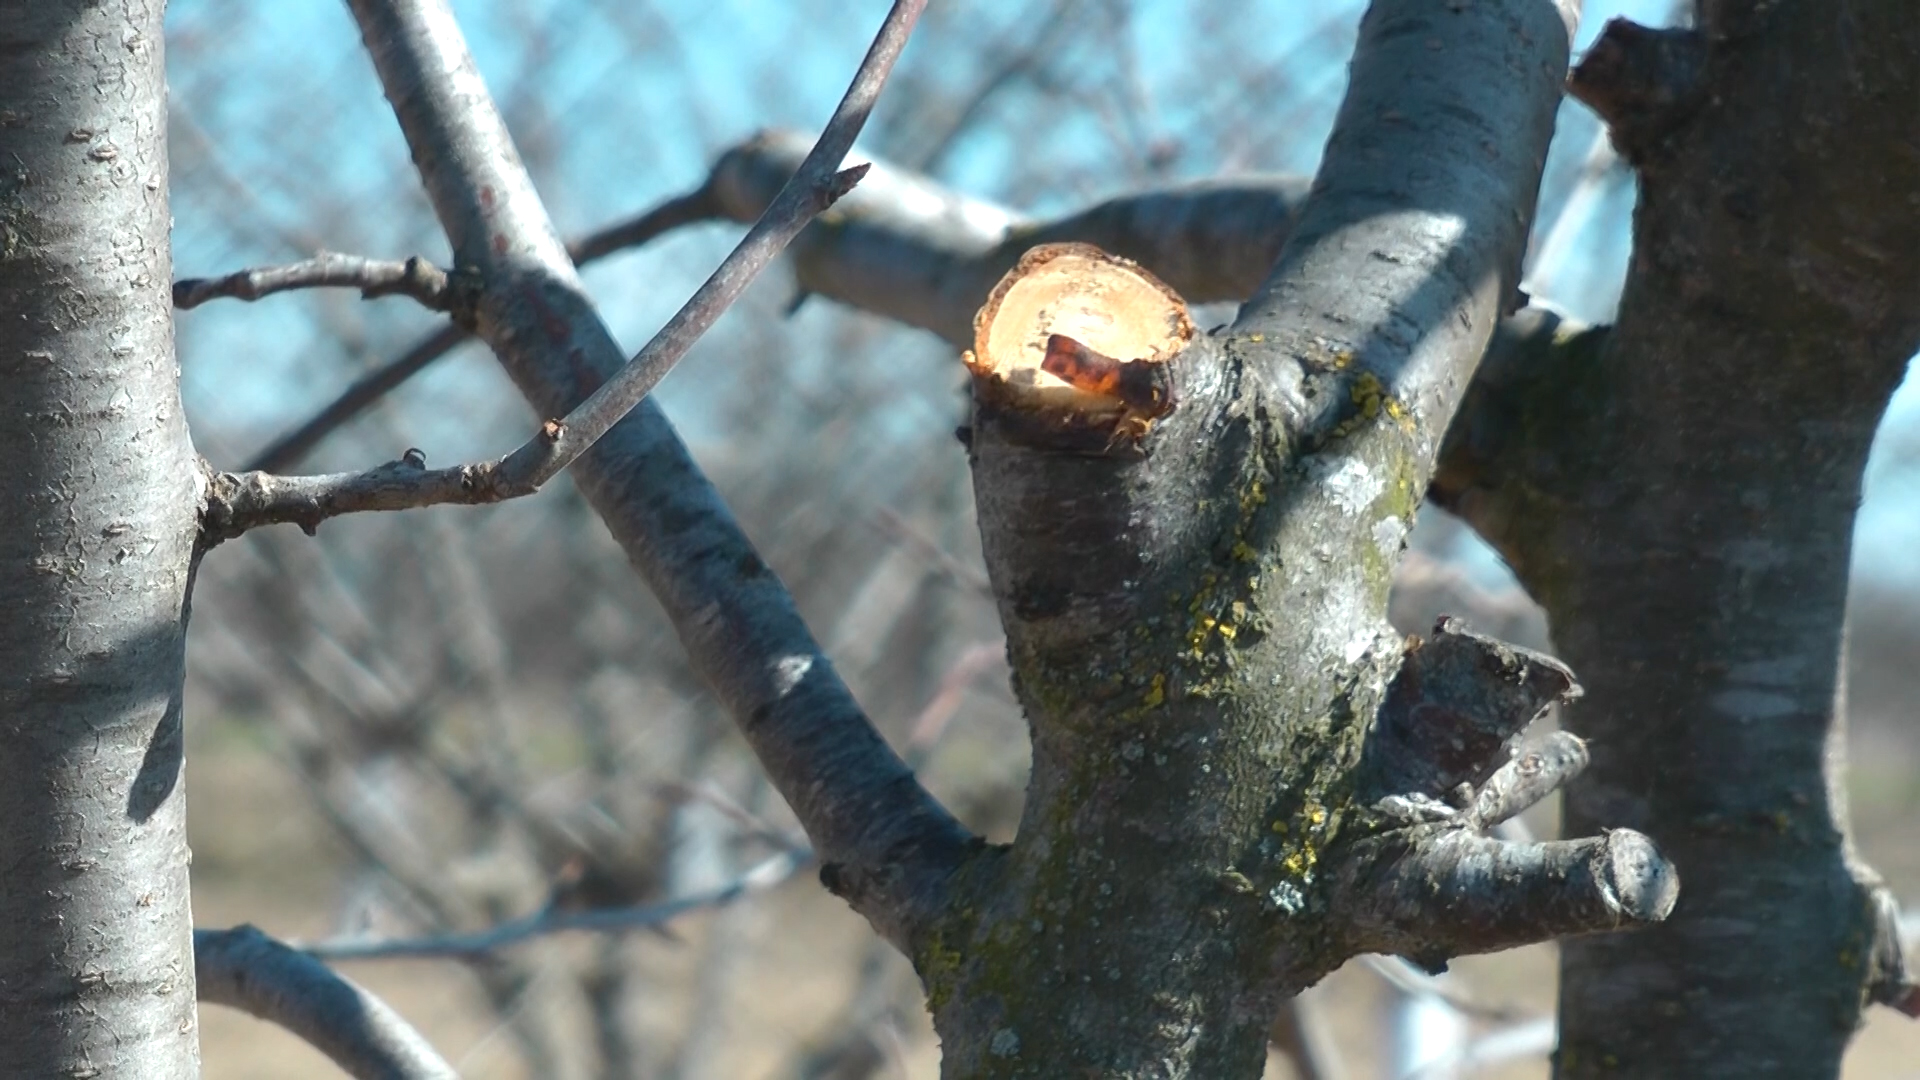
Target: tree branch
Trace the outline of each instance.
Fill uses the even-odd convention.
[[[453,304],[449,274],[416,255],[403,261],[379,260],[324,251],[313,258],[282,266],[246,269],[218,278],[181,279],[173,285],[172,302],[177,309],[187,310],[221,297],[253,301],[284,291],[328,287],[357,287],[366,299],[402,294],[435,311],[449,311]]]
[[[1401,829],[1361,843],[1337,874],[1336,897],[1356,951],[1397,954],[1437,973],[1454,956],[1494,951],[1568,935],[1610,931],[1659,922],[1671,911],[1678,894],[1678,875],[1647,838],[1630,830],[1612,830],[1598,838],[1514,845],[1447,824]]]
[[[273,442],[244,467],[251,471],[281,472],[295,464],[327,436],[471,336],[462,326],[448,325],[422,339],[399,356],[361,377],[310,419]],[[578,268],[617,252],[642,245],[675,228],[714,219],[719,213],[707,184],[692,192],[673,197],[643,213],[594,232],[569,244],[568,255]]]
[[[402,458],[363,472],[284,477],[264,472],[233,473],[212,471],[204,459],[200,543],[204,551],[262,525],[292,523],[311,536],[322,521],[349,513],[401,510],[448,504],[474,505],[498,502],[530,491],[509,487],[498,461],[429,470],[420,451],[410,449]]]
[[[739,900],[771,890],[789,880],[812,862],[811,851],[782,851],[747,870],[736,879],[716,889],[661,903],[577,911],[542,910],[477,932],[449,933],[402,939],[343,938],[292,946],[308,956],[332,960],[449,958],[472,961],[483,960],[505,948],[538,938],[567,932],[624,933],[640,930],[656,930],[688,914],[728,906]]]
[[[926,915],[938,910],[947,875],[973,839],[920,785],[865,717],[794,610],[792,599],[757,554],[655,404],[645,400],[574,468],[575,479],[663,604],[694,666],[729,710],[850,902],[890,940],[903,946]],[[484,278],[475,324],[537,410],[548,417],[567,413],[622,366],[619,352],[585,295],[477,73],[444,0],[351,0],[351,6],[460,267],[473,266]],[[905,29],[899,14],[888,17],[889,35]]]
[[[292,1031],[358,1080],[454,1080],[456,1072],[403,1018],[369,992],[314,959],[275,940],[248,924],[225,931],[199,930],[194,931],[194,966],[199,1000],[238,1009]]]
[[[1505,822],[1537,804],[1583,771],[1590,761],[1585,742],[1569,732],[1557,731],[1550,734],[1535,748],[1504,763],[1475,793],[1466,811],[1466,825],[1477,832]]]

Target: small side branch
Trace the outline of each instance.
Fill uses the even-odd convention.
[[[173,285],[173,306],[184,311],[221,297],[253,301],[284,291],[329,287],[358,288],[366,300],[391,295],[407,296],[433,311],[449,311],[452,305],[450,274],[417,256],[402,261],[376,260],[359,256],[323,252],[313,258],[281,266],[245,269],[219,278],[182,279]]]
[[[497,502],[530,493],[534,488],[513,484],[503,475],[505,460],[429,470],[420,451],[409,449],[402,458],[363,472],[284,477],[262,472],[229,473],[206,470],[201,521],[201,547],[206,550],[259,526],[292,523],[310,535],[327,519],[355,512],[403,510],[445,504],[475,505]]]
[[[1505,822],[1540,802],[1584,770],[1590,759],[1584,740],[1568,732],[1558,731],[1550,734],[1535,748],[1503,764],[1475,793],[1466,813],[1468,827],[1480,831]]]
[[[248,924],[227,931],[196,930],[194,934],[195,973],[199,1001],[236,1008],[285,1028],[311,1044],[357,1080],[454,1080],[458,1074],[403,1018],[373,995],[316,960],[277,941]]]
[[[1510,844],[1449,825],[1430,825],[1383,835],[1360,844],[1340,876],[1338,904],[1347,915],[1356,950],[1402,955],[1435,972],[1454,956],[1494,951],[1562,936],[1623,929],[1658,922],[1669,914],[1678,895],[1678,874],[1647,837],[1630,830],[1613,830],[1600,837],[1532,844]]]

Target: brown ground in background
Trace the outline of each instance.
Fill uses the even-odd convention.
[[[344,887],[345,854],[312,810],[297,780],[252,739],[231,729],[208,732],[205,727],[190,740],[190,829],[194,852],[195,922],[208,928],[250,921],[283,938],[327,935]],[[761,914],[743,921],[754,940],[727,1028],[734,1051],[723,1076],[761,1080],[817,1037],[842,1007],[868,929],[807,877],[755,902]],[[528,1075],[461,964],[388,960],[347,965],[342,969],[380,994],[422,1030],[468,1080],[506,1080]],[[1920,760],[1911,735],[1883,731],[1856,735],[1853,786],[1856,821],[1864,851],[1909,902],[1920,902]],[[208,1007],[201,1016],[206,1080],[339,1077],[339,1071],[297,1039],[239,1012]],[[1354,1080],[1376,1077],[1383,987],[1371,974],[1349,969],[1332,976],[1325,989],[1332,1023]],[[1454,970],[1484,1002],[1546,1010],[1552,1000],[1552,949],[1539,947],[1458,962]],[[1920,1024],[1876,1008],[1847,1061],[1846,1080],[1920,1079]],[[715,918],[700,914],[676,926],[685,943],[650,937],[639,948],[666,985],[699,955],[693,946]],[[913,1080],[937,1076],[937,1051],[925,1023],[906,1034],[907,1061]],[[1484,1074],[1504,1080],[1545,1077],[1544,1061]],[[676,1029],[687,1002],[665,1000],[657,1020],[664,1030]],[[578,938],[534,946],[559,950],[593,947]],[[1291,1075],[1276,1062],[1269,1077]]]

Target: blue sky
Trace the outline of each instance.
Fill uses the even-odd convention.
[[[543,189],[562,231],[572,233],[634,211],[698,182],[716,149],[762,126],[816,127],[833,107],[887,1],[805,4],[703,0],[632,6],[625,0],[455,0],[478,60],[499,100],[539,103]],[[182,170],[176,192],[176,263],[183,276],[296,257],[315,244],[375,255],[444,254],[416,185],[406,183],[406,154],[343,5],[335,0],[174,0],[168,17],[175,104],[227,179],[211,184],[208,169]],[[1104,142],[1123,146],[1130,130],[1174,132],[1233,112],[1232,92],[1196,82],[1191,58],[1220,53],[1220,29],[1194,17],[1195,4],[1140,0],[1113,39],[1082,46],[1126,53],[1117,113],[1049,118],[1050,152],[1089,163],[1051,183],[1034,176],[1012,94],[1001,117],[956,142],[939,175],[954,186],[1042,213],[1064,210],[1136,185],[1140,175],[1099,167]],[[342,324],[367,343],[341,362],[367,364],[428,323],[400,305],[302,299],[285,304],[225,305],[181,322],[189,404],[212,446],[232,434],[236,447],[306,414],[342,385],[339,372],[312,359],[337,353]],[[1250,141],[1235,161],[1195,152],[1176,158],[1167,179],[1204,175],[1224,167],[1309,172],[1333,117],[1359,2],[1238,5],[1231,47],[1239,58],[1286,57],[1286,132]],[[1909,380],[1890,405],[1856,532],[1856,570],[1867,580],[1920,591],[1920,443],[1920,389]],[[733,231],[708,227],[595,269],[588,278],[621,340],[637,347],[731,242]],[[1542,295],[1589,321],[1609,317],[1625,268],[1632,185],[1624,173],[1598,198],[1574,202],[1565,266],[1556,266]],[[460,418],[492,416],[507,389],[484,356],[450,361],[422,382],[434,403]],[[1568,204],[1563,177],[1591,153],[1598,125],[1579,105],[1565,106],[1542,207],[1542,226]],[[725,431],[702,431],[701,378],[681,371],[663,389],[663,399],[695,440],[725,440]],[[501,450],[518,441],[512,419],[451,432],[438,459]],[[1588,3],[1578,42],[1583,48],[1612,15],[1664,23],[1672,0]],[[930,83],[960,77],[941,63],[939,29],[923,27],[898,76]],[[1016,37],[1028,5],[968,7],[966,17]],[[912,145],[916,117],[890,114],[884,101],[874,128],[894,145]],[[193,158],[176,118],[176,164]]]

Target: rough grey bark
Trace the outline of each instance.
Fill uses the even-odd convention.
[[[1570,828],[1619,823],[1649,832],[1680,865],[1687,886],[1670,922],[1645,934],[1569,942],[1563,955],[1559,1076],[1833,1077],[1866,1002],[1890,997],[1879,884],[1850,851],[1841,779],[1842,712],[1838,698],[1851,528],[1869,447],[1884,406],[1920,340],[1920,153],[1920,22],[1904,2],[1703,3],[1697,29],[1655,32],[1617,23],[1591,53],[1571,85],[1611,123],[1614,140],[1641,174],[1633,260],[1616,328],[1564,353],[1555,377],[1507,379],[1500,417],[1487,417],[1469,438],[1480,466],[1453,476],[1454,504],[1505,552],[1550,615],[1559,646],[1590,689],[1579,730],[1592,738],[1593,764],[1566,803]]]
[[[1268,281],[1232,324],[1171,359],[1178,404],[1142,438],[1087,442],[1085,427],[1028,411],[989,382],[991,327],[1011,293],[995,292],[975,352],[975,411],[968,435],[984,546],[1035,751],[1027,803],[1016,841],[980,854],[957,876],[949,915],[915,949],[951,1077],[1230,1077],[1256,1075],[1278,1005],[1354,953],[1390,949],[1437,965],[1453,954],[1659,918],[1672,903],[1672,875],[1645,838],[1623,831],[1585,841],[1523,847],[1484,838],[1438,798],[1497,774],[1507,737],[1570,687],[1564,669],[1440,630],[1433,645],[1410,654],[1384,623],[1389,579],[1452,411],[1510,296],[1565,61],[1571,14],[1553,3],[1376,3],[1363,24],[1349,91],[1312,196]],[[1468,760],[1406,769],[1420,736],[1446,726]],[[1037,273],[1060,255],[1023,259],[1015,274]],[[1419,717],[1424,726],[1393,723],[1395,710]]]
[[[0,457],[9,465],[0,480],[0,796],[0,1061],[12,1076],[195,1077],[198,1071],[182,772],[181,701],[185,609],[195,540],[198,471],[181,409],[172,339],[161,2],[103,5],[85,0],[6,0],[0,4],[0,403]]]

